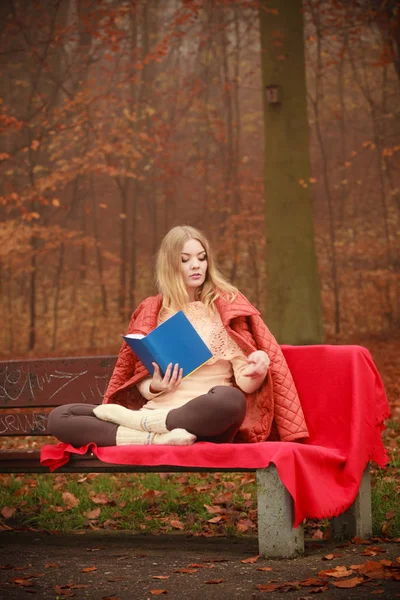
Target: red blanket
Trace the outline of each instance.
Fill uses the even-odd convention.
[[[385,419],[389,417],[390,412],[382,381],[368,350],[359,346],[283,346],[282,348],[297,387],[311,437],[302,443],[282,442],[269,442],[250,444],[225,444],[197,443],[190,447],[156,446],[125,446],[98,448],[94,444],[78,449],[66,444],[43,446],[41,454],[41,464],[48,466],[52,471],[68,462],[71,453],[84,454],[90,449],[100,460],[106,463],[144,465],[148,466],[169,465],[190,467],[237,468],[262,468],[274,463],[285,486],[293,497],[295,510],[294,523],[295,528],[306,518],[321,519],[339,515],[351,505],[355,499],[364,469],[371,459],[383,467],[388,460],[381,437]]]

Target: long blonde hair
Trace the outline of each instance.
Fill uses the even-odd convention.
[[[214,302],[222,293],[230,302],[234,299],[238,291],[220,272],[216,266],[214,257],[207,239],[200,231],[190,226],[185,225],[174,227],[166,234],[161,243],[156,260],[156,279],[158,288],[163,297],[162,308],[176,310],[185,309],[189,301],[189,296],[186,290],[182,274],[181,255],[184,244],[191,239],[197,240],[205,250],[207,255],[208,266],[204,284],[196,292],[196,300],[200,300],[211,310],[215,309]]]

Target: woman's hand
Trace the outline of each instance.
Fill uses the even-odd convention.
[[[154,371],[152,380],[149,389],[151,393],[158,393],[167,391],[172,392],[176,390],[182,381],[183,369],[179,369],[179,365],[177,364],[173,367],[172,363],[169,364],[166,370],[164,377],[161,376],[160,369],[158,365],[153,362]]]
[[[251,353],[247,358],[248,366],[244,375],[252,379],[264,379],[267,373],[270,362],[270,360],[266,352],[261,350]]]

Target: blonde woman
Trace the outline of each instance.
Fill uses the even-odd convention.
[[[225,279],[216,266],[213,254],[206,237],[198,230],[189,226],[178,226],[170,230],[162,241],[157,257],[156,272],[159,294],[143,301],[133,314],[127,332],[146,334],[179,310],[183,310],[214,356],[210,361],[183,380],[180,366],[170,364],[162,378],[158,365],[154,363],[154,374],[150,374],[124,341],[102,404],[98,406],[85,404],[73,404],[57,407],[49,415],[48,430],[62,441],[79,447],[93,441],[99,446],[139,444],[174,445],[190,445],[198,441],[229,443],[233,441],[264,441],[270,437],[275,416],[275,439],[279,439],[280,410],[288,410],[287,399],[296,415],[296,422],[289,423],[289,437],[291,441],[308,435],[298,396],[284,358],[276,341],[263,322],[257,309],[233,286]],[[270,362],[269,349],[275,361],[272,377],[268,376]],[[285,434],[287,439],[288,426],[285,422]]]

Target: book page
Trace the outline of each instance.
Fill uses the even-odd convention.
[[[127,334],[127,335],[123,337],[126,337],[134,339],[143,339],[145,336],[142,334]]]

